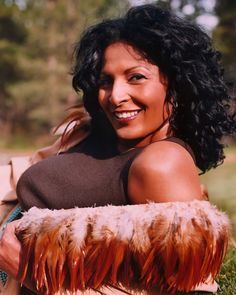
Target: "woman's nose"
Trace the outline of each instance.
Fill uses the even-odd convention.
[[[128,88],[126,84],[126,83],[118,81],[117,81],[113,83],[110,95],[110,99],[109,97],[111,103],[117,106],[118,105],[122,104],[122,103],[127,101],[129,99]]]

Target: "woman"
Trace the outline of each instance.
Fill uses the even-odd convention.
[[[95,206],[135,204],[142,204],[149,201],[160,202],[204,200],[198,176],[198,168],[204,172],[221,164],[224,159],[222,137],[235,132],[235,122],[228,112],[229,97],[222,75],[222,71],[219,61],[219,55],[212,47],[210,38],[196,26],[154,5],[146,5],[131,8],[125,16],[114,20],[104,21],[88,29],[75,49],[75,65],[73,71],[73,86],[76,91],[83,91],[84,106],[91,118],[89,125],[90,133],[82,142],[65,152],[47,159],[33,166],[23,174],[18,184],[17,191],[21,205],[26,210],[34,206],[53,209]],[[17,277],[19,270],[20,245],[14,237],[15,224],[11,224],[4,234],[0,260],[0,267]],[[8,256],[8,261],[4,260],[5,247],[17,253],[15,262]]]

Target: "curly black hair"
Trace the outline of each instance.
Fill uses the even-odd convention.
[[[236,129],[234,116],[230,114],[229,107],[231,100],[223,76],[223,71],[220,61],[220,54],[213,48],[211,40],[207,34],[195,24],[180,18],[170,12],[155,5],[150,4],[131,8],[123,17],[111,20],[105,20],[98,24],[87,29],[75,49],[75,61],[72,84],[76,91],[83,90],[83,102],[95,125],[101,118],[98,98],[99,78],[105,49],[109,45],[116,42],[124,42],[132,46],[145,58],[152,63],[157,65],[168,80],[168,86],[166,98],[166,102],[172,104],[172,111],[170,117],[170,125],[174,135],[189,144],[195,154],[197,166],[204,172],[222,163],[224,159],[222,137],[234,133]]]

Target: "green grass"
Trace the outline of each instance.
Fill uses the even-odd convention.
[[[201,176],[201,182],[207,186],[209,194],[210,201],[218,206],[222,210],[226,212],[229,216],[232,223],[233,231],[233,235],[236,239],[236,159],[230,160],[226,160],[224,164],[206,173],[205,175]],[[230,154],[228,159],[232,158],[232,154]]]
[[[220,289],[217,293],[217,294],[222,295],[235,295],[236,293],[236,249],[231,248],[227,256],[223,265],[219,279]]]
[[[224,164],[211,171],[207,172],[205,175],[201,176],[201,182],[207,186],[209,193],[210,201],[218,206],[222,210],[227,213],[230,219],[232,224],[232,228],[233,236],[236,240],[236,158],[235,160],[236,151],[235,147],[231,147],[227,152],[228,156]],[[219,276],[217,280],[220,286],[217,295],[236,295],[236,249],[230,246]],[[202,292],[195,292],[191,295],[204,295],[210,293]]]
[[[217,295],[235,295],[236,293],[236,249],[230,248],[226,257],[219,276],[217,280],[218,283],[220,287],[219,288],[216,294]],[[207,292],[192,292],[194,293],[189,293],[189,295],[209,295],[209,293]]]

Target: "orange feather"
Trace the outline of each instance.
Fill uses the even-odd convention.
[[[21,220],[17,230],[17,234],[27,257],[23,260],[22,281],[32,268],[32,278],[36,283],[37,289],[45,294],[52,294],[66,290],[72,293],[79,290],[95,289],[99,290],[104,286],[113,286],[138,291],[156,288],[161,291],[166,290],[173,293],[177,291],[191,291],[199,284],[204,282],[210,277],[215,278],[219,272],[227,247],[230,231],[230,225],[226,216],[207,201],[185,202],[121,206],[114,206],[91,208],[77,208],[69,210],[54,210],[31,208]]]

